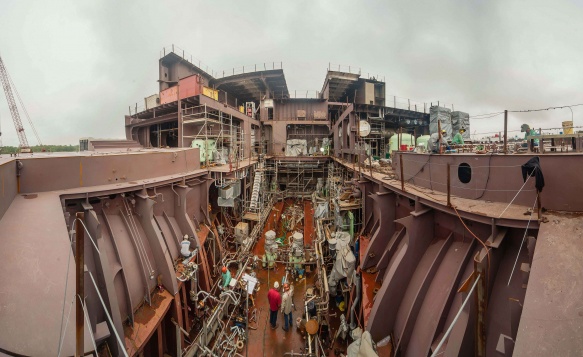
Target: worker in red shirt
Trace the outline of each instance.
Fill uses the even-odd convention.
[[[278,327],[277,320],[278,312],[280,308],[282,301],[281,295],[278,291],[279,287],[279,282],[275,281],[273,288],[269,290],[268,295],[268,299],[270,307],[270,324],[272,329],[276,329]]]

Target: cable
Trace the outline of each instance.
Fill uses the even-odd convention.
[[[78,294],[77,297],[79,300],[82,306],[84,314],[84,319],[87,325],[87,329],[89,330],[91,337],[92,345],[93,343],[95,353],[98,353],[97,347],[95,341],[95,339],[91,324],[90,325],[90,320],[88,316],[86,305],[86,303],[83,299],[82,301],[81,298]]]
[[[583,106],[583,103],[579,104],[567,105],[552,107],[536,109],[518,110],[507,111],[510,113],[521,113],[532,112],[545,111],[552,110],[561,109],[579,106]]]
[[[525,181],[521,188],[519,190],[514,197],[502,212],[499,216],[498,218],[502,218],[501,217],[506,211],[514,201],[525,186],[536,170],[535,168]]]
[[[455,206],[452,204],[451,206],[460,220],[463,225],[466,229],[474,238],[480,242],[486,251],[487,257],[487,267],[485,279],[487,284],[489,282],[490,262],[490,251],[483,241],[476,236],[467,226],[460,215]]]
[[[62,348],[63,329],[63,322],[65,305],[68,283],[68,278],[71,258],[72,250],[72,227],[71,227],[69,235],[70,242],[68,259],[67,262],[67,270],[65,280],[65,289],[63,301],[62,312],[61,322],[60,329],[59,343],[58,350],[58,354],[60,354],[61,346]]]
[[[112,329],[118,342],[125,357],[129,357],[126,350],[125,345],[118,334],[117,329],[116,329],[114,324],[109,313],[102,297],[99,291],[99,289],[95,281],[91,272],[89,270],[89,275],[97,293],[100,301],[110,324],[113,328]]]
[[[75,301],[75,297],[74,296],[71,302],[69,311],[67,319],[65,325],[65,330],[64,328],[65,333],[63,334],[62,335],[60,340],[59,347],[58,356],[60,357],[64,339],[65,337],[68,324],[72,308],[72,306]]]
[[[532,219],[532,217],[534,213],[534,208],[536,205],[538,198],[538,194],[535,198],[535,201],[532,208],[530,217],[529,218],[521,244],[519,248],[515,262],[508,281],[507,286],[509,286],[513,273],[520,255],[520,252],[525,239],[528,231],[529,225]]]
[[[486,193],[489,181],[491,171],[491,167],[490,165],[493,154],[494,153],[490,153],[488,164],[488,172],[487,179],[481,194],[480,196],[475,198],[477,201],[477,199],[481,199],[485,193]],[[477,188],[477,181],[475,181],[476,185],[476,190]]]
[[[443,344],[448,337],[452,330],[454,325],[459,317],[465,306],[470,299],[472,295],[472,293],[481,277],[482,276],[478,275],[472,287],[469,291],[467,296],[455,317],[449,327],[446,331],[438,345],[431,356],[431,357],[435,357],[444,352],[439,352]]]
[[[470,116],[469,119],[477,120],[488,119],[499,116],[500,115],[504,114],[504,112],[499,112],[501,113],[492,113],[491,115],[485,116]]]

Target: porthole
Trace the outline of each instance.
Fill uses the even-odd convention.
[[[461,182],[465,184],[469,183],[471,180],[472,173],[470,165],[466,163],[461,163],[458,167],[458,177],[460,181]]]

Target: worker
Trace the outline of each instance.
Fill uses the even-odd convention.
[[[222,269],[222,289],[224,289],[229,286],[231,279],[231,274],[229,269],[225,266],[223,266]]]
[[[453,137],[452,142],[453,144],[462,145],[464,144],[463,134],[465,131],[465,129],[464,128],[460,128],[458,133]]]
[[[294,290],[292,285],[290,289],[290,286],[287,282],[283,286],[284,292],[282,302],[281,310],[284,316],[284,325],[283,330],[287,332],[293,324],[292,315],[292,309],[293,303],[292,299]]]
[[[279,282],[275,281],[272,289],[269,290],[268,295],[268,299],[270,307],[270,324],[272,329],[276,329],[278,327],[277,320],[278,312],[282,304],[282,299],[280,294],[278,290],[279,288]]]
[[[524,140],[526,141],[528,136],[537,136],[540,134],[538,133],[537,133],[535,129],[531,129],[529,125],[528,124],[524,124],[522,125],[521,126],[521,132],[525,132]],[[534,139],[534,146],[538,146],[539,142],[539,140],[538,139]],[[525,143],[521,146],[526,147],[527,147],[529,143]]]
[[[292,250],[294,251],[290,259],[290,263],[293,263],[295,276],[296,276],[296,280],[301,279],[303,278],[305,271],[304,265],[305,261],[304,257],[303,256],[303,250],[297,248]]]
[[[447,148],[447,142],[446,137],[447,133],[446,130],[442,130],[441,140],[440,142],[439,133],[432,133],[428,142],[428,151],[431,153],[439,153],[439,143],[444,144]]]

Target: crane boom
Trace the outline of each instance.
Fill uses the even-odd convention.
[[[23,125],[15,102],[7,72],[1,57],[0,58],[0,80],[2,84],[7,100],[9,108],[17,133],[21,148],[22,149],[28,149],[29,147],[28,141],[25,134]]]

